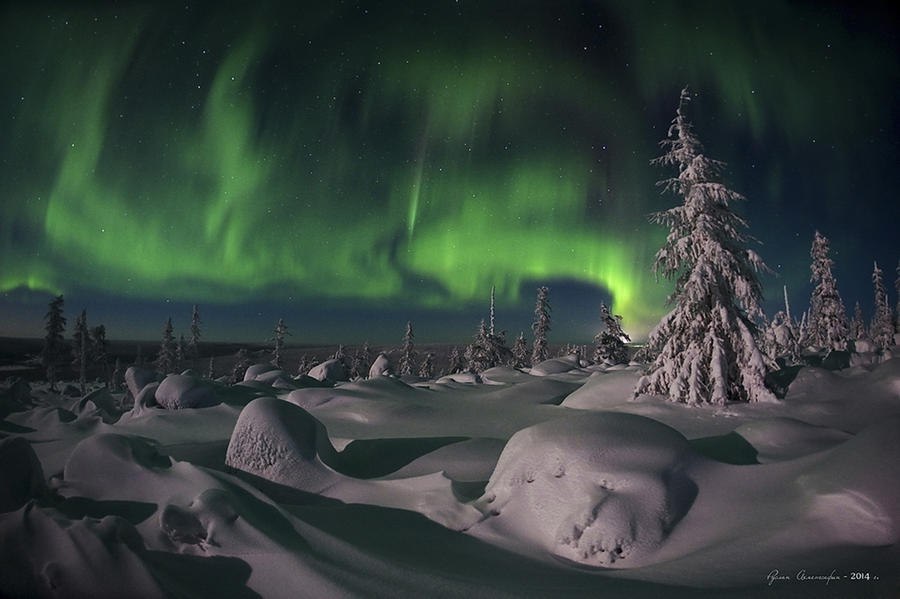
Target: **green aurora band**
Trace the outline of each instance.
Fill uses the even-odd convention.
[[[440,309],[483,300],[493,284],[502,303],[518,303],[524,285],[566,279],[604,288],[633,331],[645,332],[664,311],[668,285],[655,283],[648,266],[665,233],[646,221],[647,212],[666,206],[651,184],[663,174],[646,164],[664,131],[647,128],[647,108],[625,100],[620,88],[632,86],[548,45],[525,44],[526,34],[503,36],[483,30],[414,33],[409,23],[387,24],[380,33],[341,25],[329,8],[308,16],[301,31],[275,26],[272,16],[218,16],[202,27],[185,19],[171,24],[148,8],[111,9],[100,16],[78,7],[55,13],[7,7],[2,29],[8,50],[3,59],[18,103],[4,152],[8,165],[0,237],[0,292],[21,288],[57,293],[79,287],[139,298],[169,297],[187,301],[230,303],[258,297],[311,297],[390,302]],[[665,47],[674,43],[658,17],[635,7],[622,9],[619,18],[641,23],[635,76],[646,99],[681,83],[668,81]],[[763,129],[766,113],[724,58],[713,57],[696,72],[741,107],[754,132]],[[808,127],[801,116],[786,116],[798,129]],[[704,36],[727,36],[728,32],[704,30]],[[791,71],[769,75],[789,81]]]

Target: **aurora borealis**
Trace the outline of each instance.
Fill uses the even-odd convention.
[[[639,337],[664,311],[668,286],[654,281],[648,266],[665,233],[646,219],[674,199],[659,194],[653,183],[667,174],[650,166],[685,82],[697,92],[694,121],[712,156],[731,163],[730,184],[750,198],[745,209],[764,258],[780,276],[766,279],[767,295],[778,298],[784,283],[805,303],[809,244],[817,227],[831,238],[845,303],[869,306],[871,261],[896,265],[898,69],[896,25],[878,3],[852,9],[821,2],[767,3],[764,9],[739,3],[669,2],[449,2],[252,3],[225,10],[212,3],[7,3],[3,9],[0,221],[0,335],[36,335],[50,294],[64,293],[70,310],[85,306],[95,322],[106,322],[112,337],[155,337],[167,314],[187,325],[190,303],[200,303],[213,338],[265,338],[278,318],[285,317],[297,340],[392,341],[412,313],[422,339],[461,340],[472,335],[493,284],[512,335],[528,325],[536,285],[551,284],[560,340],[589,340],[598,325],[595,305],[607,300]]]

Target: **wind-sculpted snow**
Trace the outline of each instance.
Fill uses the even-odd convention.
[[[689,451],[689,444],[678,432],[653,420],[628,414],[594,413],[551,421],[522,430],[510,439],[482,496],[475,505],[484,513],[484,519],[469,531],[477,536],[490,538],[514,548],[519,542],[526,552],[539,555],[543,552],[560,559],[588,566],[603,567],[631,567],[648,563],[655,551],[691,505],[696,490],[684,475],[682,460]]]
[[[253,401],[244,408],[235,426],[226,454],[226,465],[236,469],[278,483],[317,494],[335,483],[337,476],[320,458],[320,454],[329,455],[335,454],[323,425],[306,411],[291,403],[277,399],[263,397]]]
[[[182,409],[211,407],[221,402],[221,398],[217,395],[212,385],[196,377],[188,375],[169,374],[160,384],[155,394],[157,404],[166,409]]]
[[[120,406],[124,394],[100,389],[83,396],[54,393],[39,383],[0,427],[0,596],[272,597],[406,596],[498,597],[693,596],[696,591],[713,596],[896,596],[896,560],[900,537],[900,363],[889,361],[837,372],[805,367],[787,382],[786,399],[770,405],[735,403],[703,409],[646,397],[633,401],[627,391],[639,374],[635,368],[574,367],[538,376],[501,367],[486,372],[480,382],[402,380],[390,375],[331,385],[307,377],[282,388],[283,372],[265,367],[237,385],[210,384],[220,404],[200,409],[163,409],[157,401],[160,384],[150,372],[141,372],[135,409],[108,423],[100,406]],[[769,572],[845,575],[862,565],[880,580],[865,583],[842,581],[819,587],[766,583]]]

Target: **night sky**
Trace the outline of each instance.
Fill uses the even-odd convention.
[[[225,11],[213,3],[9,2],[0,11],[0,335],[40,336],[48,300],[63,292],[70,321],[85,307],[90,325],[105,323],[110,339],[158,338],[168,315],[186,333],[193,303],[201,305],[205,339],[264,341],[283,317],[297,342],[398,342],[411,318],[419,341],[467,341],[486,314],[491,285],[497,286],[498,324],[513,336],[529,328],[537,285],[551,286],[555,342],[586,342],[599,330],[599,302],[611,302],[626,328],[639,338],[663,315],[670,284],[655,282],[649,266],[666,232],[646,217],[679,201],[654,185],[669,173],[651,166],[686,83],[695,95],[689,113],[710,156],[729,162],[728,184],[749,198],[741,207],[773,273],[763,278],[770,314],[780,306],[783,285],[788,285],[795,313],[807,308],[810,247],[816,228],[831,239],[838,283],[848,309],[858,300],[870,315],[872,260],[880,262],[892,284],[900,252],[898,240],[900,172],[900,45],[890,3],[802,2],[445,1],[250,3]]]

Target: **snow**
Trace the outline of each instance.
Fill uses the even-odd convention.
[[[348,382],[294,380],[275,368],[261,368],[245,382],[229,387],[183,374],[160,378],[149,370],[129,369],[127,393],[94,389],[81,398],[55,393],[42,384],[9,383],[17,401],[0,423],[0,590],[2,596],[469,597],[581,597],[614,596],[803,597],[896,596],[900,581],[900,360],[881,358],[839,371],[800,367],[779,402],[696,407],[631,393],[642,373],[638,366],[581,366],[571,357],[548,360],[527,371],[498,367],[475,376],[405,381],[389,375]],[[814,575],[868,572],[878,580],[797,581],[798,572]],[[135,398],[135,407],[122,412],[125,395]],[[201,388],[204,401],[187,401]]]

